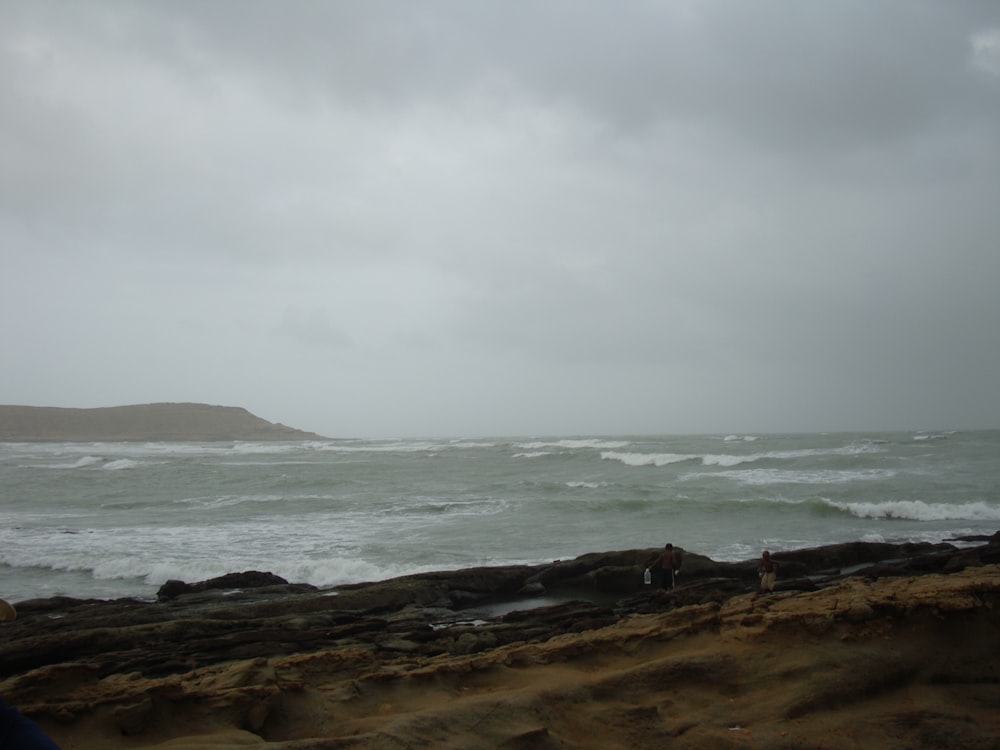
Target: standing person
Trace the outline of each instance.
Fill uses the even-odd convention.
[[[760,594],[766,594],[773,593],[778,565],[777,562],[771,559],[769,551],[764,551],[761,559],[759,568],[760,582]]]
[[[678,558],[674,552],[672,543],[667,543],[662,553],[647,565],[647,569],[652,569],[658,566],[662,568],[663,573],[662,586],[665,590],[674,588],[674,577],[678,569]]]

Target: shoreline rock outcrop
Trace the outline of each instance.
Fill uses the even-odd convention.
[[[18,602],[18,620],[0,625],[0,695],[43,726],[64,748],[75,747],[463,748],[748,747],[995,747],[1000,728],[1000,533],[960,545],[836,545],[775,555],[783,572],[774,595],[756,595],[756,562],[720,563],[686,551],[679,584],[672,592],[642,585],[641,572],[654,550],[597,553],[539,566],[505,566],[415,575],[323,590],[253,570],[197,584],[167,582],[156,601],[48,599]]]
[[[139,441],[206,441],[229,440],[252,441],[280,441],[325,439],[318,435],[264,420],[243,408],[193,403],[153,403],[147,404],[84,409],[34,406],[0,405],[0,442],[116,442]]]

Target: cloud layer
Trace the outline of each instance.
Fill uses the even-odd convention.
[[[481,435],[997,427],[1000,299],[1000,11],[991,3],[910,2],[813,4],[714,2],[401,3],[129,2],[33,2],[0,1],[0,348],[0,402],[81,407],[157,401],[198,401],[245,406],[262,417],[330,435]]]

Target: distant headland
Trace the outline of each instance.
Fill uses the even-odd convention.
[[[148,404],[93,408],[72,408],[0,405],[0,442],[80,442],[129,441],[204,441],[227,440],[256,441],[324,439],[322,436],[267,421],[252,414],[244,408],[193,403],[153,403]]]

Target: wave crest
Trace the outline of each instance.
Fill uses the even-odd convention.
[[[832,507],[859,518],[878,519],[892,519],[926,521],[964,520],[969,521],[1000,521],[1000,508],[981,502],[959,504],[929,503],[918,501],[892,501],[880,503],[844,503],[825,501]]]
[[[605,451],[601,453],[601,460],[617,460],[629,466],[663,466],[699,458],[700,456],[680,454],[659,454],[625,453],[613,451]]]

